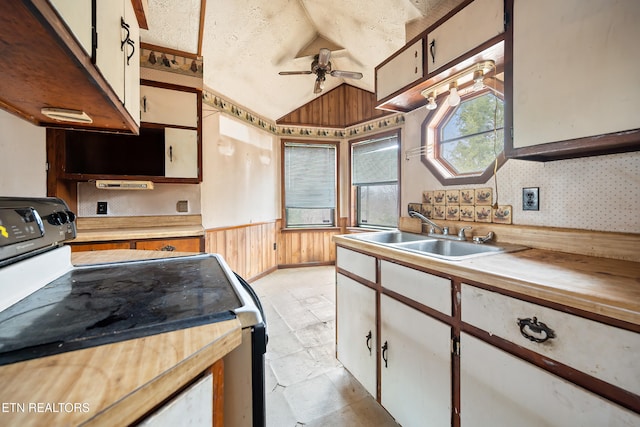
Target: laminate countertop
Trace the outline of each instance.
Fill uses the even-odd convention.
[[[528,249],[516,252],[487,255],[460,261],[449,261],[433,258],[386,246],[366,242],[346,236],[333,236],[334,242],[340,246],[415,265],[460,278],[493,286],[502,289],[604,316],[634,325],[636,330],[640,323],[640,263],[537,249]]]
[[[226,320],[58,354],[0,366],[0,424],[22,426],[54,425],[59,426],[92,425],[125,425],[135,421],[223,357],[241,343],[241,324],[237,318]],[[154,251],[119,250],[98,252],[72,259],[74,263],[92,263],[179,256],[185,253],[158,253]]]

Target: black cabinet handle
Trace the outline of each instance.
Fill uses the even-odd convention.
[[[121,17],[121,28],[122,28],[126,31],[126,35],[122,41],[121,39],[121,51],[125,50],[124,49],[124,46],[128,41],[130,38],[130,29],[129,31],[130,25],[125,22],[123,17]]]
[[[388,349],[388,343],[386,340],[384,344],[382,347],[382,359],[383,359],[385,364],[385,368],[388,367],[388,361],[386,355],[386,353]]]
[[[372,341],[372,333],[370,330],[367,336],[366,334],[366,345],[369,351],[370,355],[372,354],[371,339]]]
[[[131,52],[128,56],[127,54],[127,65],[129,65],[130,60],[133,56],[135,53],[135,43],[132,39],[128,39],[127,42],[128,45],[131,46]]]
[[[541,343],[546,341],[550,339],[556,338],[555,332],[544,323],[542,322],[538,322],[537,317],[531,318],[518,318],[517,322],[519,326],[521,334],[526,338],[531,341]],[[537,335],[532,335],[527,332],[528,330]]]
[[[147,99],[146,95],[144,96],[143,97],[143,110],[146,114],[147,110]]]
[[[161,251],[175,251],[176,249],[176,247],[171,245],[166,245],[159,250]]]
[[[171,163],[173,160],[173,150],[172,146],[169,146],[169,159]]]
[[[436,43],[435,39],[433,39],[430,44],[429,50],[430,48],[430,54],[432,58],[432,63],[435,63],[435,55]]]

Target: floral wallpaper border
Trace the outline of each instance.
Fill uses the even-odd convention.
[[[404,115],[400,113],[391,116],[387,116],[383,118],[341,129],[337,128],[330,128],[295,126],[280,126],[269,120],[263,118],[243,108],[224,98],[219,95],[205,89],[203,92],[203,103],[237,118],[251,125],[279,136],[294,136],[332,139],[354,137],[368,134],[378,132],[383,129],[390,128],[403,124],[406,121]]]

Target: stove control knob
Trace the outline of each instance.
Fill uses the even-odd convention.
[[[66,211],[66,213],[68,217],[68,223],[71,223],[75,221],[76,219],[76,215],[71,211]]]
[[[50,224],[55,225],[62,225],[63,223],[63,221],[58,212],[55,212],[48,215],[47,220]]]

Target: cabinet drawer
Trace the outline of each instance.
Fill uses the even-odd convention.
[[[376,259],[375,257],[352,251],[338,246],[337,253],[336,266],[367,280],[372,282],[376,282]]]
[[[587,319],[468,285],[463,283],[462,288],[461,304],[462,320],[489,333],[500,337],[619,387],[640,395],[640,371],[637,364],[637,359],[640,352],[640,334]],[[523,336],[518,325],[518,319],[534,317],[553,330],[556,337],[540,343],[531,341]]]
[[[136,249],[141,250],[175,251],[182,252],[200,252],[200,238],[184,238],[182,239],[174,239],[152,240],[138,241],[135,245]]]
[[[382,260],[381,265],[381,281],[382,287],[391,290],[445,314],[451,315],[452,311],[451,304],[451,281],[447,279],[417,270]]]

